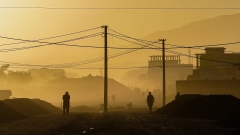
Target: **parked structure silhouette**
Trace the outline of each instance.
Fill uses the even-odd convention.
[[[153,96],[150,91],[149,94],[147,97],[147,103],[149,108],[149,112],[152,112],[152,108],[153,104],[155,101]]]
[[[70,103],[70,96],[67,91],[63,96],[62,98],[63,100],[63,115],[68,115],[69,111]]]

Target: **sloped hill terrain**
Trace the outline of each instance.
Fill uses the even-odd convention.
[[[173,114],[170,116],[177,117],[187,117],[194,118],[213,119],[219,119],[224,118],[230,115],[240,108],[240,100],[237,98],[233,96],[229,95],[208,95],[210,96],[205,96],[198,98],[196,98],[186,103]]]
[[[189,102],[194,99],[197,98],[203,97],[203,95],[199,95],[197,94],[195,95],[182,95],[176,100],[174,100],[161,108],[155,111],[154,113],[163,115],[168,116],[172,115],[175,112],[180,108],[186,103]]]
[[[42,100],[38,99],[31,99],[31,101],[32,101],[46,110],[51,113],[61,113],[62,112],[61,109],[58,108],[53,105],[52,104]]]
[[[173,101],[168,104],[164,107],[159,109],[155,112],[155,114],[159,114],[166,115],[170,117],[190,118],[211,119],[218,120],[226,118],[234,114],[235,112],[240,110],[240,99],[230,95],[204,95],[206,96],[200,95],[183,95],[178,99]]]
[[[0,101],[0,121],[10,120],[21,119],[27,118],[26,116],[22,114],[10,107],[4,103],[5,102]]]
[[[68,78],[64,76],[61,77],[52,81],[50,81],[44,86],[49,87],[64,87],[62,88],[71,87],[78,87],[82,89],[82,90],[87,89],[90,91],[103,90],[104,78],[100,76],[92,76],[90,75],[85,77],[79,78]],[[129,88],[122,84],[118,82],[113,79],[108,79],[109,91],[119,93],[125,92],[129,92],[130,90]]]
[[[41,87],[41,94],[43,94],[46,96],[40,98],[48,101],[52,101],[60,104],[62,100],[62,95],[67,91],[68,91],[71,97],[71,106],[75,106],[83,103],[84,101],[84,104],[90,103],[91,104],[99,104],[99,105],[103,103],[103,99],[102,101],[104,90],[104,78],[100,76],[92,76],[90,75],[85,77],[79,78],[68,78],[64,76],[61,77],[52,81],[50,81],[43,87]],[[116,95],[116,100],[121,102],[125,102],[125,100],[130,98],[129,95],[130,97],[131,90],[126,86],[114,80],[109,78],[108,81],[108,95],[110,96],[114,94]]]
[[[22,98],[18,98],[16,99],[8,99],[1,101],[18,112],[24,115],[29,117],[34,115],[49,114],[51,113],[45,109],[31,100],[32,99]]]

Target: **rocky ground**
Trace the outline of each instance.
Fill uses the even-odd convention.
[[[133,109],[132,111],[128,111],[112,110],[107,113],[94,112],[70,113],[69,116],[64,116],[60,114],[50,114],[34,116],[27,119],[4,122],[0,122],[0,134],[3,135],[14,134],[21,135],[39,135],[69,135],[86,134],[109,135],[173,135],[226,135],[233,134],[238,129],[234,128],[229,128],[225,127],[215,124],[215,121],[194,119],[180,118],[170,118],[162,117],[153,113],[148,113],[146,109]]]

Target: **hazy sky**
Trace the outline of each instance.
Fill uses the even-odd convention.
[[[138,38],[144,37],[156,31],[169,30],[180,27],[192,22],[215,17],[221,15],[227,15],[240,13],[240,9],[228,9],[231,8],[238,8],[240,4],[240,0],[156,0],[85,0],[33,0],[0,0],[0,36],[33,40],[55,36],[79,31],[104,25],[108,25],[112,29],[130,36]],[[98,58],[99,54],[103,53],[103,49],[87,49],[72,47],[48,46],[50,47],[43,47],[18,51],[8,52],[0,52],[0,61],[5,61],[19,63],[37,64],[70,63],[68,62],[84,61],[93,58]],[[97,37],[98,38],[87,39],[83,41],[68,42],[68,44],[103,46],[103,38]],[[102,29],[98,29],[93,31],[66,37],[43,41],[55,42],[79,37],[100,32],[102,32]],[[19,47],[25,47],[35,45],[39,45],[39,43],[28,43],[26,44],[18,44],[6,46],[0,46],[0,49],[14,48]],[[89,9],[91,8],[184,8],[182,9]],[[128,44],[127,42],[120,42],[114,39],[109,38],[109,46],[118,46]],[[4,7],[37,7],[60,8],[86,8],[84,9],[53,9],[31,8],[2,8]],[[0,39],[0,45],[5,44],[19,42],[19,41]],[[227,9],[183,9],[185,8],[229,8]],[[86,65],[84,66],[93,67],[97,67],[102,66],[102,63],[95,64]],[[119,61],[119,66],[128,65],[123,61]],[[94,74],[99,74],[99,70],[97,71],[89,70]],[[118,66],[117,62],[114,66]],[[74,72],[78,72],[76,69]]]

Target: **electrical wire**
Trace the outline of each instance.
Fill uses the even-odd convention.
[[[102,28],[100,27],[96,27],[94,28],[93,28],[85,30],[74,32],[66,34],[55,36],[50,37],[46,38],[43,38],[35,40],[33,41],[45,40],[57,38],[61,37],[68,36],[81,33],[84,32],[85,32],[97,29]],[[0,45],[0,46],[13,45],[17,44],[26,43],[30,41],[25,41],[23,42],[18,42],[14,43],[4,44]]]
[[[88,64],[96,62],[101,61],[104,59],[102,58],[95,58],[97,59],[93,59],[85,61],[78,62],[72,63],[69,64],[71,65],[66,65],[70,63],[68,63],[65,65],[59,65],[58,64],[59,68],[63,68],[77,66],[81,65]],[[137,45],[143,46],[140,48],[135,48],[129,51],[119,53],[119,54],[112,55],[108,58],[111,59],[109,58],[114,58],[122,55],[127,54],[134,51],[141,49],[146,48],[150,46],[154,46],[151,44],[145,43],[144,41],[138,40],[141,42],[146,44],[148,45],[138,44],[137,42]],[[184,55],[186,56],[188,55],[172,51],[167,50],[168,52],[180,55]],[[204,59],[207,60],[218,62],[228,63],[229,65],[229,63],[230,62],[219,61],[208,59]],[[129,40],[126,40],[122,38],[120,38],[113,34],[109,34],[112,36],[114,36],[122,40],[129,42]],[[224,44],[217,44],[214,46],[219,45],[227,45],[228,43]],[[162,48],[152,48],[158,50]],[[233,42],[235,43],[231,43],[231,44],[235,44],[239,42]],[[197,58],[193,56],[188,56],[188,57],[192,57]],[[237,64],[235,63],[230,63],[231,64]],[[49,65],[44,65],[47,66],[51,66]],[[128,38],[128,37],[129,36],[125,37]],[[198,58],[201,59],[203,58]],[[36,66],[35,64],[34,66]],[[56,67],[56,64],[55,65]]]
[[[1,36],[0,37],[1,38],[9,39],[14,40],[18,40],[26,42],[43,43],[44,43],[43,45],[39,45],[26,47],[15,48],[7,49],[1,49],[0,52],[7,52],[19,50],[23,50],[32,48],[36,48],[50,45],[54,45],[67,46],[84,47],[91,47],[93,48],[94,46],[82,46],[76,45],[60,44],[62,43],[74,41],[84,39],[98,36],[102,34],[102,32],[98,32],[100,33],[97,33],[85,36],[72,39],[56,42],[45,42],[34,40],[30,40],[20,39],[7,37]],[[99,48],[101,47],[97,47],[95,46],[95,48]]]
[[[199,49],[197,48],[201,49],[202,48],[199,47],[204,47],[217,46],[230,45],[239,44],[240,42],[229,42],[231,43],[216,44],[205,45],[195,46],[184,46],[178,45],[166,44],[164,45],[175,46],[171,48],[164,48],[167,49],[173,49],[184,48],[188,48]],[[150,43],[154,41],[143,40],[127,36],[127,35],[121,33],[111,29],[107,29],[118,34],[120,35],[110,34],[113,35],[116,37],[121,36],[119,37],[124,37],[136,40],[143,43],[150,42]],[[231,51],[226,51],[224,52],[230,52],[235,53],[237,52]],[[218,50],[208,50],[211,51],[220,51]],[[206,49],[202,49],[203,50],[204,50]],[[154,49],[153,47],[152,49]]]
[[[239,10],[240,8],[238,7],[224,7],[226,8],[220,7],[208,7],[210,8],[200,7],[193,8],[187,7],[178,7],[174,8],[172,7],[166,8],[154,7],[137,7],[121,8],[123,7],[115,8],[95,8],[91,7],[87,8],[79,7],[74,8],[72,7],[49,7],[33,6],[17,7],[12,6],[6,7],[1,6],[0,9],[38,9],[55,10]]]

